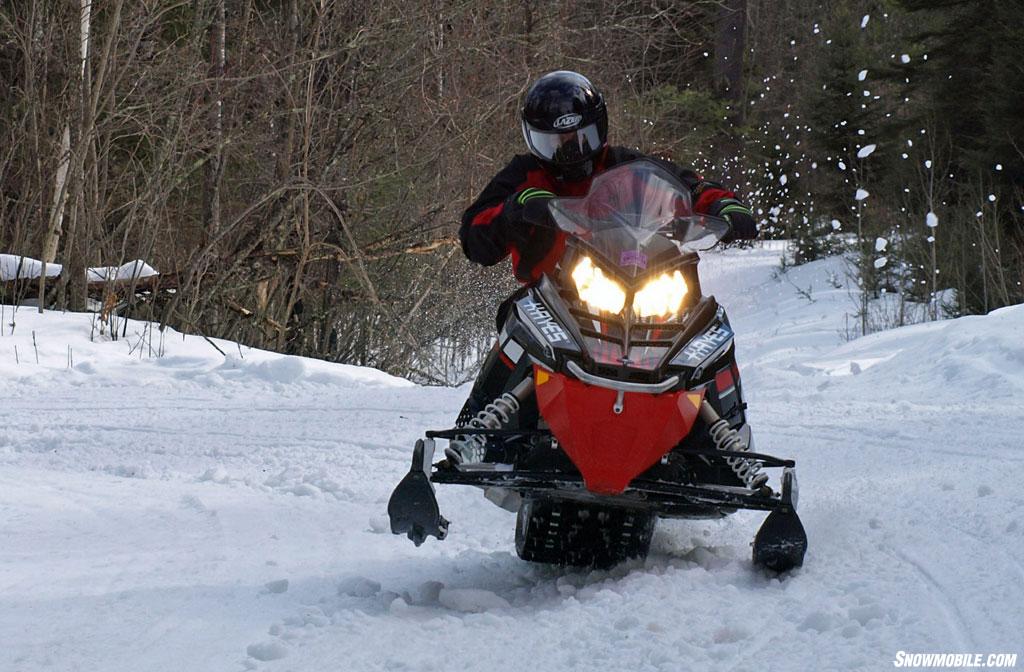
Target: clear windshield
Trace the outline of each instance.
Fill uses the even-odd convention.
[[[664,254],[667,248],[700,250],[712,247],[728,232],[728,221],[693,213],[690,191],[668,170],[649,160],[637,160],[616,167],[595,178],[587,195],[581,198],[553,198],[549,206],[555,221],[561,229],[580,239],[612,263],[618,265],[617,272],[626,277],[635,277],[644,273],[649,263]]]

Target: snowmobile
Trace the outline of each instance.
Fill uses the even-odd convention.
[[[657,518],[720,518],[743,508],[769,512],[752,543],[754,564],[782,572],[802,564],[808,540],[796,511],[798,492],[794,461],[754,452],[734,358],[734,335],[724,308],[702,293],[697,271],[699,252],[716,245],[729,230],[728,221],[693,212],[690,193],[669,170],[650,160],[636,160],[596,176],[586,197],[552,199],[548,206],[565,250],[556,269],[508,300],[497,346],[514,369],[504,392],[467,421],[452,429],[428,432],[414,447],[411,469],[394,490],[387,507],[393,534],[406,535],[419,547],[429,535],[444,540],[450,524],[439,511],[433,484],[478,485],[494,503],[517,513],[515,547],[521,559],[564,565],[608,567],[628,558],[647,556]],[[433,464],[438,440],[448,441],[443,458]],[[767,469],[782,469],[773,490]]]

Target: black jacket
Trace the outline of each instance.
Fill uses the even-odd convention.
[[[592,178],[576,182],[556,180],[532,154],[517,155],[493,178],[463,215],[460,230],[463,251],[470,260],[486,266],[495,265],[511,254],[515,275],[522,282],[532,282],[553,268],[561,253],[560,245],[553,245],[553,236],[529,236],[530,243],[522,250],[506,233],[509,227],[530,225],[518,220],[522,212],[506,205],[510,196],[530,187],[547,190],[558,196],[584,196],[588,192]],[[596,163],[595,175],[621,163],[640,158],[649,158],[663,165],[680,179],[683,184],[691,189],[695,212],[715,215],[728,215],[738,211],[745,213],[745,217],[729,217],[733,224],[732,238],[755,238],[757,229],[748,209],[740,203],[735,194],[716,183],[703,180],[695,171],[679,167],[666,160],[646,156],[636,151],[621,147],[609,147]]]

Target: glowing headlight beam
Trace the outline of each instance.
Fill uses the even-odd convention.
[[[599,267],[595,266],[589,257],[583,257],[577,264],[571,274],[581,300],[589,306],[598,310],[614,313],[621,312],[625,304],[626,294],[622,286],[618,283],[605,275]]]
[[[679,311],[688,290],[685,280],[679,270],[675,270],[672,275],[665,273],[647,282],[643,288],[634,295],[633,310],[639,317],[666,317]]]

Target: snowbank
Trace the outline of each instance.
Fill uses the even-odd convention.
[[[1020,399],[1024,389],[1024,306],[1018,305],[996,310],[989,314],[915,325],[872,334],[837,348],[826,358],[810,361],[806,364],[833,376],[863,375],[863,383],[873,385],[898,384],[909,399],[962,401],[965,397],[998,400]]]
[[[140,279],[160,275],[157,270],[142,260],[136,260],[119,266],[105,267],[89,267],[86,272],[88,282],[124,281],[135,279]],[[42,262],[33,258],[7,254],[0,254],[0,282],[21,279],[34,279],[39,277],[42,271]],[[59,276],[62,272],[63,268],[62,264],[50,263],[45,266],[47,278]]]
[[[32,258],[8,254],[0,254],[0,282],[13,280],[38,278],[42,271],[42,262]],[[47,264],[46,277],[55,277],[60,275],[63,267],[59,264]]]
[[[149,277],[159,275],[158,271],[140,259],[114,267],[95,267],[87,269],[88,282],[124,281]]]
[[[130,381],[141,385],[164,386],[185,386],[188,382],[204,386],[233,385],[289,385],[305,383],[346,386],[395,387],[412,386],[409,382],[374,369],[291,356],[251,348],[227,341],[183,334],[169,328],[162,334],[155,324],[135,320],[119,321],[116,327],[118,337],[115,341],[94,314],[47,312],[41,315],[34,309],[1,305],[0,313],[0,377],[42,384],[63,379],[82,382],[87,379],[91,385],[120,385]]]

